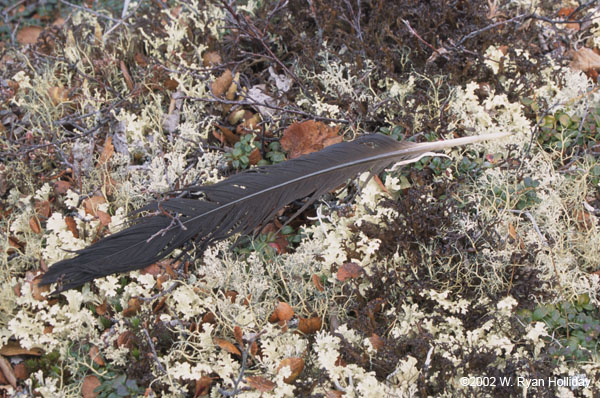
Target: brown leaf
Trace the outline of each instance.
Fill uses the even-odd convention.
[[[7,356],[28,355],[37,356],[41,356],[41,349],[37,348],[29,349],[23,349],[17,341],[8,341],[7,344],[0,348],[0,355]]]
[[[83,203],[86,214],[97,216],[98,206],[104,203],[106,203],[105,197],[98,195],[83,199]]]
[[[101,355],[100,355],[98,347],[94,345],[93,344],[90,348],[89,355],[93,362],[100,366],[105,366],[105,362]]]
[[[12,367],[8,361],[2,356],[0,356],[0,371],[1,371],[8,382],[13,388],[16,388],[16,377],[12,368]]]
[[[122,73],[126,83],[128,90],[131,91],[134,89],[134,84],[130,74],[127,67],[125,63],[121,60],[119,63],[120,69]]]
[[[114,146],[112,143],[112,138],[110,135],[106,140],[101,154],[98,160],[98,165],[101,166],[107,163],[110,159],[114,153]]]
[[[200,396],[208,395],[212,382],[212,378],[207,376],[201,376],[201,378],[196,380],[195,385],[195,391],[194,398],[196,398]]]
[[[43,30],[43,28],[36,26],[28,26],[19,30],[16,37],[17,42],[22,45],[31,44],[35,44],[39,36]]]
[[[31,229],[34,233],[38,234],[42,233],[40,224],[37,218],[38,217],[32,216],[29,220],[29,225]]]
[[[88,375],[84,378],[81,389],[81,393],[83,398],[95,398],[98,396],[98,392],[93,391],[101,385],[101,383],[98,378],[94,375]]]
[[[35,202],[35,206],[36,214],[40,217],[47,219],[50,215],[50,203],[47,199],[43,201],[37,201]]]
[[[27,379],[29,375],[24,362],[20,362],[20,363],[15,365],[13,371],[14,369],[14,373],[17,380],[22,380]]]
[[[111,216],[107,213],[103,211],[99,210],[96,211],[98,217],[101,224],[101,225],[106,226],[110,224],[111,220]]]
[[[224,339],[223,339],[215,337],[213,339],[213,343],[228,352],[236,355],[241,356],[241,353],[237,347],[232,343]]]
[[[326,392],[325,397],[328,398],[340,398],[344,396],[344,392],[336,390],[330,390]]]
[[[221,57],[218,53],[214,51],[209,51],[211,52],[206,52],[203,56],[203,65],[206,67],[219,65],[222,62]]]
[[[377,335],[378,334],[373,333],[369,339],[370,342],[374,349],[378,351],[380,349],[384,346],[384,342],[382,338]]]
[[[247,376],[246,381],[250,386],[262,392],[268,392],[272,390],[276,387],[276,384],[269,380],[263,377],[259,376]]]
[[[31,286],[32,296],[35,300],[39,301],[43,301],[47,298],[41,294],[45,293],[50,291],[50,286],[48,285],[40,286],[39,283],[41,281],[42,275],[38,275],[30,282]]]
[[[128,306],[123,312],[123,316],[125,317],[129,317],[133,316],[139,312],[141,308],[141,300],[137,298],[130,298],[128,302]]]
[[[289,321],[294,315],[294,311],[289,304],[283,302],[279,302],[276,308],[270,317],[268,322]]]
[[[593,50],[583,47],[576,51],[577,52],[572,52],[573,58],[571,65],[570,63],[571,68],[587,72],[594,69],[600,68],[600,55],[596,54]]]
[[[255,148],[250,154],[248,157],[250,165],[256,165],[262,158],[262,156],[260,150],[257,148]]]
[[[148,66],[148,61],[146,57],[141,53],[140,54],[139,52],[134,55],[134,59],[137,64],[141,67],[144,68],[147,66]]]
[[[291,358],[286,358],[282,360],[277,369],[278,373],[283,367],[289,367],[292,373],[288,377],[284,378],[284,383],[290,384],[297,378],[302,371],[304,366],[304,360],[299,357],[289,357]]]
[[[72,233],[75,238],[79,238],[79,234],[76,223],[75,219],[71,216],[66,216],[65,218],[65,222],[67,226],[67,229]]]
[[[218,97],[222,97],[232,83],[233,77],[231,71],[228,69],[223,72],[221,76],[216,79],[211,85],[211,90],[214,95]]]
[[[96,314],[100,315],[104,315],[107,313],[108,305],[106,300],[104,300],[102,304],[95,307]]]
[[[68,101],[68,89],[61,87],[52,87],[48,89],[48,94],[50,98],[53,105],[57,106],[64,102]]]
[[[558,17],[564,20],[573,20],[572,16],[571,16],[573,12],[575,9],[571,7],[565,7],[560,9],[557,13]],[[571,29],[575,31],[579,31],[580,29],[580,24],[578,23],[573,22],[571,23],[567,23],[563,25],[565,27],[569,29]]]
[[[299,317],[299,321],[298,328],[302,333],[307,334],[311,334],[316,332],[320,330],[322,326],[322,322],[320,317],[304,318]]]
[[[337,135],[339,128],[338,126],[332,127],[328,126],[324,123],[312,120],[294,123],[285,130],[280,142],[284,150],[288,152],[289,158],[291,159],[313,152],[318,151],[328,146],[342,141],[342,136]]]
[[[235,326],[234,329],[234,336],[236,340],[240,346],[243,346],[243,335],[242,330],[239,326]]]
[[[356,263],[350,262],[351,263],[346,263],[341,266],[338,270],[336,277],[339,281],[343,282],[349,279],[353,279],[358,277],[363,273],[363,268]]]
[[[508,233],[511,238],[515,240],[517,239],[517,233],[515,228],[512,223],[509,223],[508,228]]]
[[[130,349],[134,346],[135,342],[135,335],[130,331],[125,331],[118,336],[116,343],[117,343],[117,347],[125,347]]]
[[[312,277],[313,284],[314,284],[316,289],[321,292],[325,291],[324,290],[324,288],[321,282],[321,281],[320,277],[316,274],[313,274]]]
[[[67,181],[59,180],[60,181],[56,181],[54,185],[55,193],[59,195],[64,194],[71,188],[71,183]]]

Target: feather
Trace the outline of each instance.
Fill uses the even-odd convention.
[[[224,239],[238,233],[247,234],[275,215],[279,209],[300,198],[308,198],[303,206],[294,216],[298,214],[324,194],[363,172],[378,173],[393,163],[405,164],[411,163],[442,149],[507,136],[509,133],[496,133],[483,136],[466,137],[442,141],[422,143],[399,141],[381,134],[364,135],[353,141],[336,144],[319,151],[274,165],[255,168],[232,176],[213,185],[189,187],[185,189],[186,195],[152,203],[134,212],[148,211],[147,215],[133,220],[128,228],[104,238],[77,252],[77,256],[53,264],[41,279],[40,285],[58,283],[55,293],[76,287],[100,277],[143,268],[165,257],[175,250],[194,242],[201,251],[213,242]]]

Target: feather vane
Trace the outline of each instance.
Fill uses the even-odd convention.
[[[292,218],[316,201],[320,196],[333,189],[360,173],[369,172],[374,176],[393,163],[405,164],[414,162],[426,155],[435,155],[434,151],[484,140],[506,137],[509,133],[496,133],[482,136],[467,137],[427,143],[400,142],[381,134],[365,135],[353,141],[336,144],[319,151],[271,166],[260,167],[239,173],[212,185],[186,187],[186,197],[175,198],[154,202],[134,212],[148,211],[148,215],[133,220],[130,226],[76,252],[77,256],[54,263],[43,276],[40,285],[59,282],[55,293],[76,287],[100,277],[143,268],[160,260],[175,250],[193,242],[201,251],[212,243],[238,233],[247,234],[274,216],[281,208],[298,199],[307,198],[305,204]]]

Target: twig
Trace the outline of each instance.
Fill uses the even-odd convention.
[[[147,340],[149,346],[152,352],[152,354],[155,360],[157,367],[163,374],[167,373],[165,369],[161,363],[160,362],[153,343],[151,338],[145,326],[142,330]]]
[[[234,381],[233,390],[229,391],[222,388],[217,389],[222,396],[232,397],[238,394],[239,390],[239,385],[243,377],[246,370],[248,355],[253,344],[264,332],[264,331],[256,334],[251,338],[248,341],[245,348],[242,353],[242,358],[241,363],[240,372],[236,380]]]

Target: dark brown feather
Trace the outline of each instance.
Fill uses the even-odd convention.
[[[426,143],[399,142],[380,133],[361,137],[351,142],[346,142],[330,146],[320,151],[271,166],[261,167],[237,174],[214,185],[186,187],[187,197],[173,198],[148,205],[137,211],[148,211],[148,215],[135,219],[129,227],[105,238],[77,252],[77,256],[56,263],[43,275],[40,285],[58,282],[57,292],[73,288],[103,276],[143,268],[165,257],[174,250],[193,241],[201,251],[213,242],[227,238],[237,233],[250,234],[255,228],[273,217],[279,209],[300,198],[308,198],[302,210],[314,202],[322,195],[362,172],[378,173],[394,162],[409,163],[417,160],[424,155],[440,149],[503,136],[508,134],[492,134],[481,137],[468,137],[451,140]]]

